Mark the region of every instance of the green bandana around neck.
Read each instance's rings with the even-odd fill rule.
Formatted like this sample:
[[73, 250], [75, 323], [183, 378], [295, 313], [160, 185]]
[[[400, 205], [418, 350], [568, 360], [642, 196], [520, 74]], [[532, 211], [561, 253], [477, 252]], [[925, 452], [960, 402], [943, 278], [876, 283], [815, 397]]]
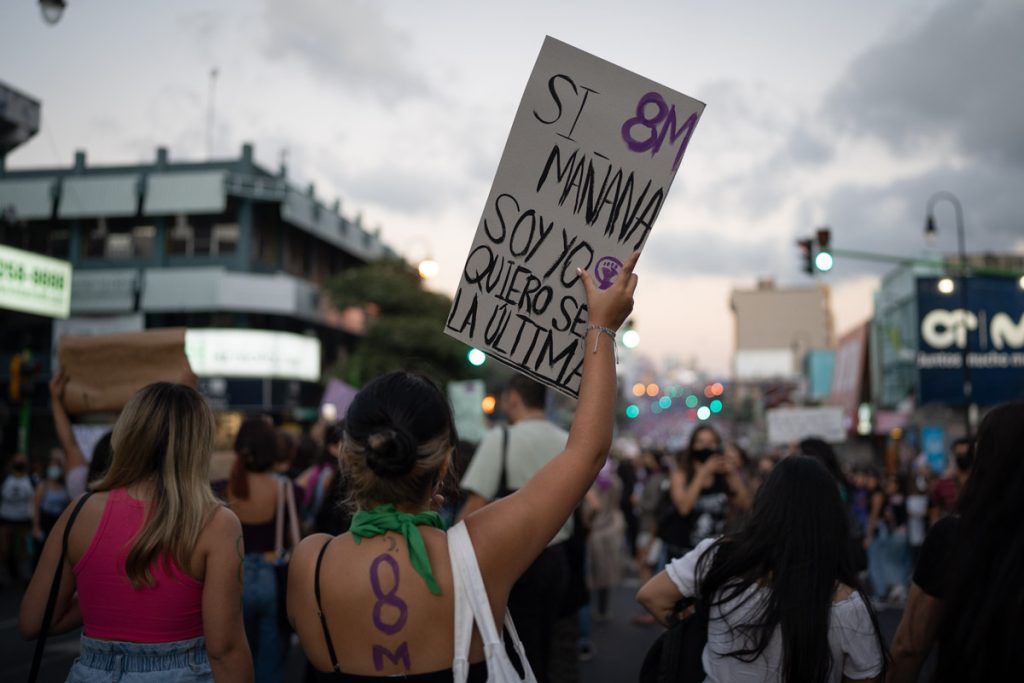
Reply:
[[399, 512], [393, 504], [384, 504], [369, 511], [359, 510], [352, 519], [350, 530], [356, 544], [360, 544], [362, 540], [382, 535], [388, 531], [397, 531], [406, 539], [411, 564], [415, 570], [424, 580], [431, 594], [440, 595], [441, 591], [434, 577], [424, 542], [418, 526], [425, 525], [444, 530], [445, 526], [438, 512], [429, 511], [413, 514]]

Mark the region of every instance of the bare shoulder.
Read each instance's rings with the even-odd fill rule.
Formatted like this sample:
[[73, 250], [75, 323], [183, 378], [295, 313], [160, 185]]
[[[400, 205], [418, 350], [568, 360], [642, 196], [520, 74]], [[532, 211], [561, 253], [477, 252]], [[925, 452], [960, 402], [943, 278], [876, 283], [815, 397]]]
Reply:
[[336, 537], [323, 533], [317, 533], [303, 538], [293, 551], [290, 562], [293, 566], [297, 564], [302, 566], [311, 565], [315, 560], [322, 548]]
[[836, 603], [842, 602], [851, 598], [855, 592], [853, 588], [847, 585], [840, 583], [837, 587], [833, 598], [833, 602]]
[[227, 535], [234, 536], [241, 533], [241, 524], [236, 514], [225, 505], [219, 505], [213, 513], [203, 532], [214, 536]]

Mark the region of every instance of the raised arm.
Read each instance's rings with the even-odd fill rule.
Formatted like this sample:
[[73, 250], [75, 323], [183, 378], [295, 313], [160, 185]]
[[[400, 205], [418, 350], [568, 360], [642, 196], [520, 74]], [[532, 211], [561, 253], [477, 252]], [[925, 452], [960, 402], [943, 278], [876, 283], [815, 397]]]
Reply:
[[[589, 327], [585, 336], [583, 371], [578, 405], [565, 450], [545, 466], [524, 486], [515, 493], [485, 507], [468, 517], [467, 522], [485, 581], [494, 591], [507, 591], [515, 580], [534, 560], [569, 517], [589, 488], [604, 464], [610, 448], [617, 391], [615, 369], [614, 340], [600, 330]], [[604, 292], [598, 289], [586, 271], [579, 271], [586, 290], [590, 326], [599, 326], [617, 330], [631, 312], [637, 280], [633, 272], [638, 256], [635, 252], [623, 267], [615, 283]]]
[[670, 472], [670, 494], [673, 504], [680, 515], [688, 515], [693, 509], [704, 487], [710, 483], [714, 475], [712, 459], [702, 462], [695, 463], [693, 480], [689, 482], [682, 467], [674, 466]]
[[68, 482], [69, 494], [74, 497], [84, 492], [84, 487], [80, 487], [76, 482], [85, 480], [84, 474], [87, 470], [88, 464], [74, 436], [69, 418], [63, 404], [63, 399], [66, 386], [68, 382], [68, 377], [63, 370], [49, 380], [49, 387], [54, 425], [58, 440], [65, 455], [65, 475]]

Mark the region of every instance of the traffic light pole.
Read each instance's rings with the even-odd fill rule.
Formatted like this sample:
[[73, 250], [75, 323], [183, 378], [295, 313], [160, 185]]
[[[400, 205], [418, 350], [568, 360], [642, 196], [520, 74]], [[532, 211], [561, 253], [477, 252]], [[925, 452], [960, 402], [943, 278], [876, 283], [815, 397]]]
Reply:
[[[940, 266], [948, 270], [965, 274], [968, 269], [965, 261], [954, 266], [931, 260], [911, 258], [853, 250], [832, 248], [831, 253], [836, 256], [855, 260], [891, 263], [901, 265], [915, 265]], [[970, 272], [977, 275], [989, 275], [997, 277], [1020, 278], [1024, 273], [1007, 269], [979, 266], [970, 268]]]

